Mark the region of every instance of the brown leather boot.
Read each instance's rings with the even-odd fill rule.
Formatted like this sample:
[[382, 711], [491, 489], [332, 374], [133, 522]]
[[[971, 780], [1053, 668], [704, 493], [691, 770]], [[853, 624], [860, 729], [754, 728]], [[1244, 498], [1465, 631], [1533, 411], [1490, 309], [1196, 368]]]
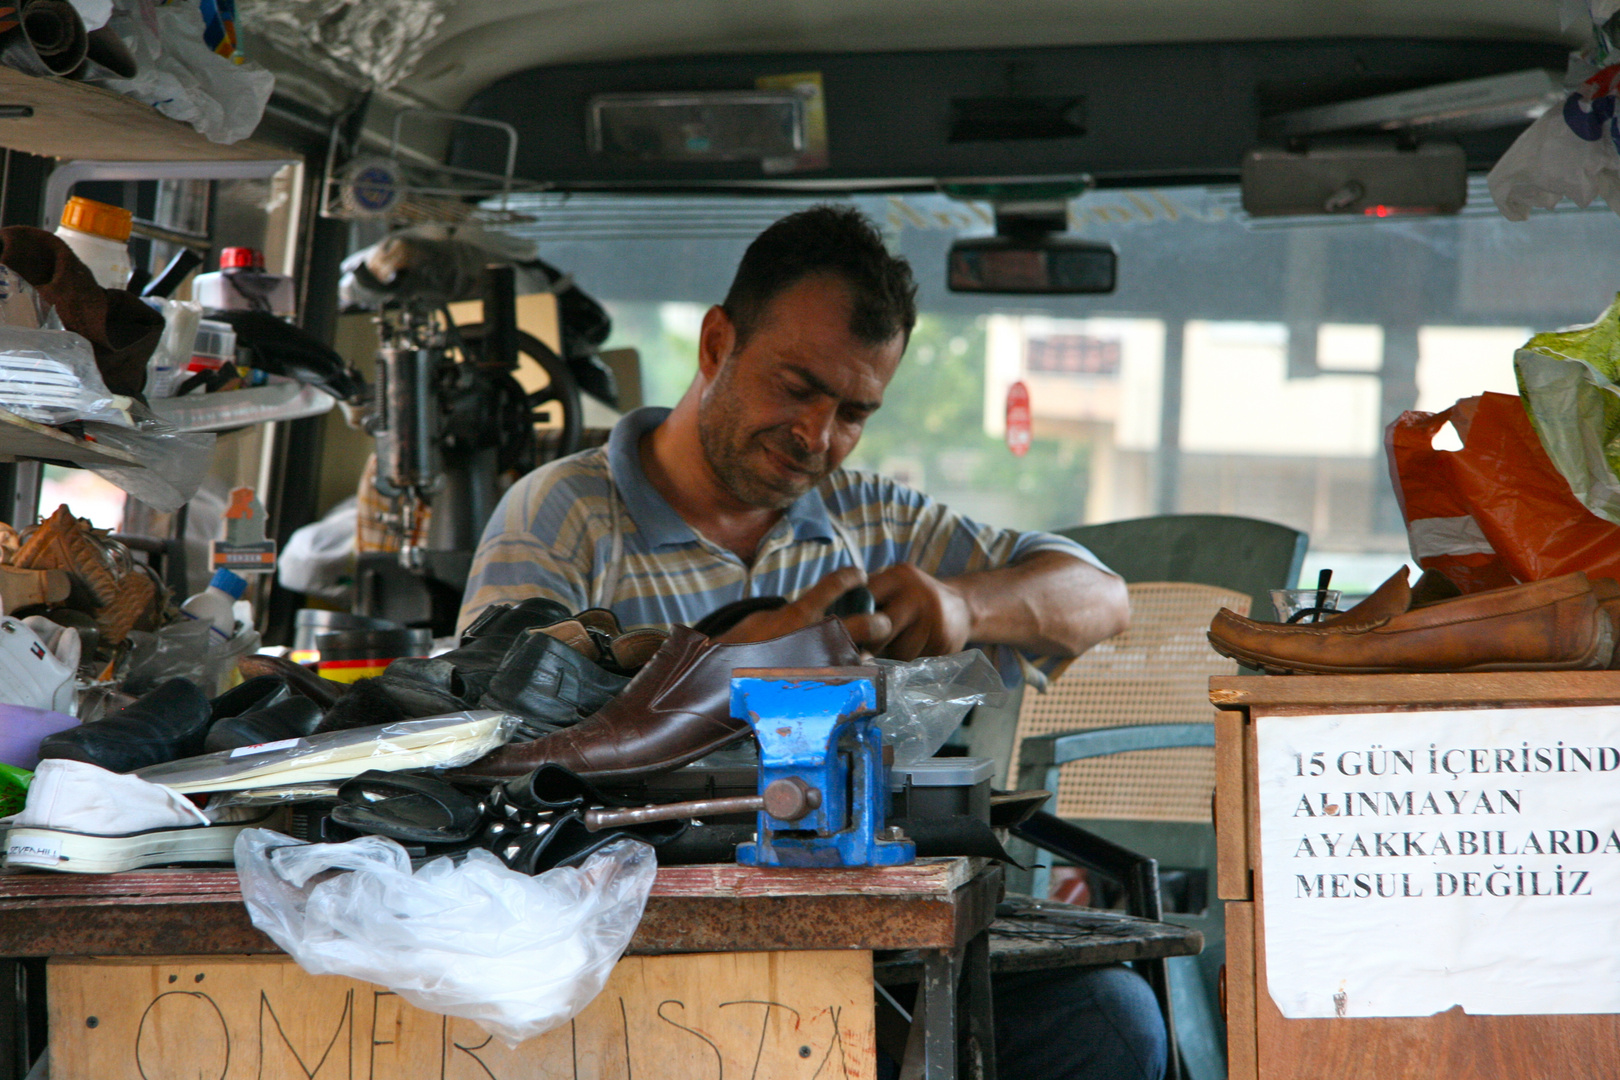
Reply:
[[1576, 574], [1478, 593], [1394, 614], [1368, 612], [1369, 616], [1337, 623], [1280, 625], [1256, 622], [1223, 609], [1213, 620], [1208, 637], [1216, 652], [1270, 672], [1379, 673], [1589, 669], [1608, 667], [1614, 652], [1615, 634], [1611, 620], [1584, 574]]
[[749, 725], [730, 716], [730, 682], [733, 669], [759, 667], [834, 667], [860, 664], [860, 652], [839, 620], [830, 618], [773, 640], [741, 643], [719, 643], [689, 628], [676, 625], [670, 637], [619, 695], [596, 713], [572, 727], [526, 742], [508, 744], [459, 771], [463, 777], [505, 779], [524, 775], [545, 763], [562, 765], [578, 775], [595, 780], [648, 775], [673, 769], [746, 737]]

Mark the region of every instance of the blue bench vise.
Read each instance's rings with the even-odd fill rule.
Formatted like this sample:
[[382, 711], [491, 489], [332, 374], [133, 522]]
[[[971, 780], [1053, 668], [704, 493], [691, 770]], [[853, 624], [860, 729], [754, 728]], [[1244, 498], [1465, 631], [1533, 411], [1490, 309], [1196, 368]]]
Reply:
[[791, 867], [847, 867], [904, 865], [915, 861], [915, 844], [887, 824], [889, 805], [889, 768], [876, 718], [883, 711], [881, 670], [873, 667], [736, 669], [731, 684], [731, 715], [750, 723], [759, 745], [759, 792], [764, 807], [758, 810], [755, 840], [738, 845], [737, 862], [745, 865]]

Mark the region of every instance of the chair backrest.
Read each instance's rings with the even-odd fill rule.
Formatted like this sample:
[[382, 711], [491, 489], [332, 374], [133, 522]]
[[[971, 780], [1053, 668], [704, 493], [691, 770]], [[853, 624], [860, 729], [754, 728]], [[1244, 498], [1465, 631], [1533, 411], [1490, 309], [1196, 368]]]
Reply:
[[1193, 514], [1150, 517], [1066, 529], [1061, 534], [1088, 547], [1127, 582], [1192, 582], [1230, 589], [1250, 595], [1255, 618], [1271, 619], [1270, 589], [1297, 587], [1309, 534], [1278, 523], [1237, 516]]
[[[1017, 751], [1026, 737], [1112, 726], [1213, 721], [1215, 711], [1208, 700], [1208, 677], [1236, 674], [1236, 664], [1214, 652], [1205, 636], [1211, 619], [1222, 606], [1247, 615], [1251, 599], [1244, 593], [1197, 583], [1145, 582], [1128, 585], [1133, 616], [1129, 631], [1099, 644], [1076, 660], [1043, 694], [1025, 693], [1020, 710], [1009, 777], [1018, 777]], [[1213, 751], [1203, 746], [1130, 752], [1069, 763], [1062, 768], [1056, 808], [1052, 812], [1063, 818], [1209, 822], [1210, 794], [1214, 785]]]

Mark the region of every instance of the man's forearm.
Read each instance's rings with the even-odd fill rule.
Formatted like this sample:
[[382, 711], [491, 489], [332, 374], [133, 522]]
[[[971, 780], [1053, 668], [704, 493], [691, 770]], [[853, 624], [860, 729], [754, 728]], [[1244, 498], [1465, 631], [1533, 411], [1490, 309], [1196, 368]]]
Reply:
[[1046, 655], [1073, 657], [1127, 628], [1130, 618], [1128, 594], [1123, 580], [1063, 551], [1041, 551], [1002, 569], [965, 574], [945, 582], [962, 595], [969, 609], [971, 624], [970, 641], [983, 644], [1004, 644]]

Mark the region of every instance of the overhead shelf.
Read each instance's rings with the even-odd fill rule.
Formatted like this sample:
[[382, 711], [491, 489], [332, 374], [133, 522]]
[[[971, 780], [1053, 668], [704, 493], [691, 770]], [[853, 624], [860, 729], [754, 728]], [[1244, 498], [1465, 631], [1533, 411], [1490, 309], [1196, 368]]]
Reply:
[[11, 461], [34, 459], [68, 462], [80, 465], [108, 465], [144, 467], [144, 463], [133, 454], [72, 436], [53, 428], [24, 418], [0, 408], [0, 460]]
[[329, 395], [294, 381], [247, 389], [151, 400], [150, 405], [157, 416], [184, 431], [225, 431], [260, 423], [295, 420], [320, 415], [330, 411], [336, 401]]
[[286, 151], [248, 140], [229, 145], [214, 143], [187, 124], [170, 119], [153, 108], [125, 96], [69, 79], [31, 76], [0, 65], [0, 106], [24, 105], [34, 109], [31, 118], [0, 119], [0, 147], [48, 157], [108, 161], [247, 161], [285, 159]]

